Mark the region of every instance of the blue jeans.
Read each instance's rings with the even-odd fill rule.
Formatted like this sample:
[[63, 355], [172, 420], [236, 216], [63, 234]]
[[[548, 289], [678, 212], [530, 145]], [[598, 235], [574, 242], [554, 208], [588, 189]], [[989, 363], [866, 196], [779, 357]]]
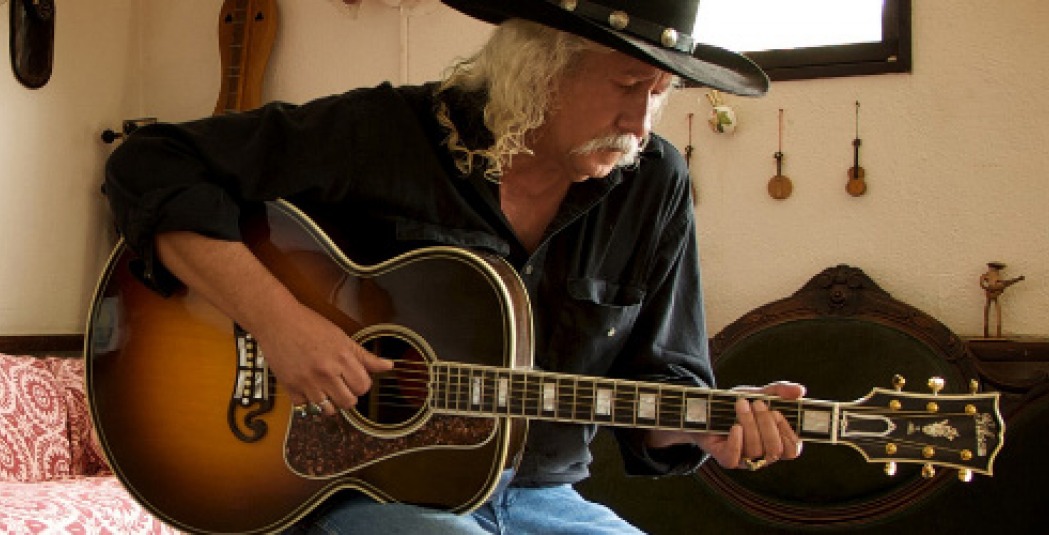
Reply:
[[508, 478], [504, 476], [504, 481], [489, 500], [473, 513], [461, 515], [405, 504], [383, 504], [375, 502], [363, 495], [337, 499], [342, 501], [325, 505], [320, 513], [312, 518], [310, 523], [290, 532], [317, 535], [459, 534], [466, 535], [517, 534], [570, 535], [642, 535], [641, 531], [620, 518], [605, 506], [587, 501], [569, 485], [535, 488], [506, 487], [505, 483]]

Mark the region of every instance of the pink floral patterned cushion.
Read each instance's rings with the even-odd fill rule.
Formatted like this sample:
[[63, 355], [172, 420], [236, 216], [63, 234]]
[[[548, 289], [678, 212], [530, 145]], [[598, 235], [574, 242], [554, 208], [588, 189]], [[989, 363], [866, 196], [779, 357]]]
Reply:
[[42, 359], [12, 356], [0, 354], [0, 481], [16, 481], [23, 482], [42, 481], [71, 475], [71, 456], [67, 431], [67, 406], [65, 402], [65, 394], [56, 384], [54, 376], [47, 362]]
[[102, 448], [94, 429], [87, 404], [85, 384], [85, 363], [83, 358], [67, 358], [49, 357], [47, 361], [56, 378], [58, 385], [65, 389], [65, 400], [68, 417], [68, 433], [71, 445], [71, 473], [75, 475], [100, 475], [112, 473], [105, 459]]
[[147, 512], [131, 498], [114, 476], [102, 477], [89, 477], [32, 483], [0, 483], [0, 533], [15, 535], [38, 534], [177, 534], [177, 530], [161, 522]]

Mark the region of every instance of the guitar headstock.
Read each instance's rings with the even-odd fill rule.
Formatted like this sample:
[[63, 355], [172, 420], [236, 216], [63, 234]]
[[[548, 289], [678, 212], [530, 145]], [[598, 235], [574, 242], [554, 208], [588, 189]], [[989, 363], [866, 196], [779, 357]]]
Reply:
[[922, 474], [928, 478], [934, 477], [936, 466], [956, 468], [962, 481], [970, 481], [973, 473], [992, 475], [994, 460], [1004, 443], [1005, 424], [1000, 413], [998, 392], [976, 393], [976, 385], [971, 385], [969, 394], [940, 394], [944, 381], [938, 377], [929, 380], [931, 395], [902, 391], [903, 379], [897, 375], [895, 390], [876, 388], [864, 398], [841, 406], [837, 441], [856, 448], [871, 462], [885, 462], [887, 474], [894, 475], [897, 463], [923, 463]]

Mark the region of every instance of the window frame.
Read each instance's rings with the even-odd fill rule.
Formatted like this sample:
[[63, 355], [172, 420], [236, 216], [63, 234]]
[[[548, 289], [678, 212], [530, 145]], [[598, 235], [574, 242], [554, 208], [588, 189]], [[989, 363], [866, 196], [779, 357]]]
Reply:
[[911, 45], [911, 0], [885, 0], [882, 15], [882, 41], [877, 43], [858, 43], [813, 47], [747, 52], [742, 53], [762, 67], [772, 81], [796, 80], [912, 72]]

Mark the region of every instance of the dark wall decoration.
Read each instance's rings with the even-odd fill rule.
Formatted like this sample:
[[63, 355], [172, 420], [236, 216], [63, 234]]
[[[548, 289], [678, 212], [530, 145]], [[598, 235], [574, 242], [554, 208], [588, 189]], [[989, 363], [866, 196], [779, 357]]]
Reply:
[[52, 74], [54, 54], [55, 10], [54, 0], [10, 0], [10, 51], [12, 68], [17, 79], [26, 87], [34, 89], [44, 86], [49, 80]]

